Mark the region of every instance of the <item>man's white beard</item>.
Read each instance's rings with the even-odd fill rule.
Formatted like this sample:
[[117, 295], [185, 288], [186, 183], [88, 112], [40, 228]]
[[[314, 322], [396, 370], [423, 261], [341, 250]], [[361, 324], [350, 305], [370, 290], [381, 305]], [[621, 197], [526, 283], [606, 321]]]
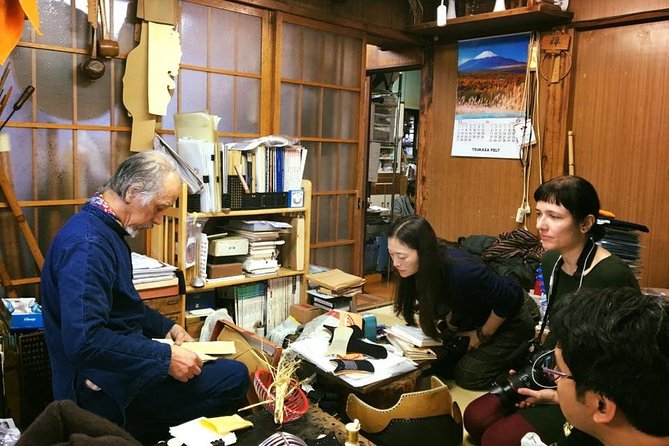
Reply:
[[140, 232], [142, 230], [151, 229], [153, 226], [153, 224], [145, 224], [147, 225], [130, 226], [126, 226], [125, 229], [132, 238], [136, 237]]
[[125, 227], [126, 232], [133, 238], [135, 238], [139, 233], [139, 232], [136, 228], [130, 227]]

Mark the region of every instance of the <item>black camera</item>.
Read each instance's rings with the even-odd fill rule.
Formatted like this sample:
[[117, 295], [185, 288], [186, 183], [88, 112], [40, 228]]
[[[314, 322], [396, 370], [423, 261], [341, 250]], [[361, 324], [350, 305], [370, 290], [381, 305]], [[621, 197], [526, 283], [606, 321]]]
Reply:
[[503, 407], [509, 409], [513, 408], [516, 404], [526, 397], [517, 393], [517, 389], [525, 387], [534, 390], [539, 390], [549, 388], [555, 388], [555, 382], [548, 376], [544, 372], [543, 367], [553, 368], [555, 363], [554, 360], [554, 351], [548, 350], [535, 349], [532, 351], [528, 351], [525, 360], [521, 362], [520, 366], [514, 374], [510, 374], [503, 378], [496, 381], [491, 388], [490, 393], [496, 395], [500, 398]]
[[449, 330], [444, 330], [442, 333], [442, 347], [446, 360], [453, 364], [460, 360], [467, 352], [469, 347], [469, 336], [460, 336], [456, 334], [456, 332]]

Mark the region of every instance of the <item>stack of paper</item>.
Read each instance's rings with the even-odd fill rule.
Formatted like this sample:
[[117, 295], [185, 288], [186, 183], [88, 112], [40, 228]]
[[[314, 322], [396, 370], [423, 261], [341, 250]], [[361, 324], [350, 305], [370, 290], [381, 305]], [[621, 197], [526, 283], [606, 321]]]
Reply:
[[312, 287], [307, 293], [313, 298], [313, 305], [327, 310], [332, 309], [350, 309], [350, 306], [352, 297], [362, 292], [365, 279], [360, 277], [349, 274], [337, 269], [306, 275]]
[[435, 360], [437, 357], [433, 350], [427, 347], [417, 347], [410, 343], [396, 336], [390, 331], [386, 331], [386, 338], [390, 343], [392, 345], [407, 358], [413, 361]]
[[250, 276], [270, 275], [278, 273], [280, 265], [278, 257], [279, 253], [278, 247], [286, 242], [280, 238], [280, 233], [289, 232], [291, 228], [290, 224], [284, 222], [261, 220], [232, 220], [225, 229], [249, 240], [249, 252], [242, 264], [245, 273]]
[[[176, 273], [177, 268], [159, 261], [158, 260], [141, 254], [133, 252], [131, 256], [133, 268], [133, 285], [156, 283], [155, 286], [166, 286], [177, 282]], [[141, 288], [146, 288], [151, 286], [149, 285], [145, 286], [141, 286]]]
[[386, 332], [390, 332], [390, 334], [415, 346], [420, 347], [426, 347], [443, 345], [441, 341], [431, 338], [422, 331], [420, 327], [404, 325], [398, 325], [400, 324], [391, 326]]

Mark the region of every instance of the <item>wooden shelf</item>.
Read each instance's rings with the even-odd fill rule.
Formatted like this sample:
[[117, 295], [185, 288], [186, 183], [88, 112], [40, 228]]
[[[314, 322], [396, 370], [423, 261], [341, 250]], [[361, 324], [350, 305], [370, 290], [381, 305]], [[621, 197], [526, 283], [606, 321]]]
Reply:
[[543, 29], [562, 24], [569, 23], [573, 17], [573, 13], [568, 11], [562, 11], [559, 6], [547, 3], [539, 3], [529, 6], [510, 9], [504, 11], [484, 13], [449, 19], [445, 27], [438, 27], [435, 21], [428, 22], [407, 26], [406, 30], [411, 33], [438, 37], [442, 40], [449, 40], [453, 41], [468, 38], [508, 34]]
[[284, 277], [300, 276], [305, 274], [305, 271], [297, 271], [284, 268], [280, 268], [277, 273], [254, 277], [248, 277], [231, 280], [217, 280], [209, 281], [202, 287], [198, 287], [186, 286], [186, 292], [187, 294], [200, 292], [214, 289], [224, 287], [259, 282]]

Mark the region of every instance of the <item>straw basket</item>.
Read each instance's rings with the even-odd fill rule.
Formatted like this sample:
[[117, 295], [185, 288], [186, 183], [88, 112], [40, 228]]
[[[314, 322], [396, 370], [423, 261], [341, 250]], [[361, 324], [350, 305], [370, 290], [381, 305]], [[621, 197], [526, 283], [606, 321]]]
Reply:
[[[287, 422], [295, 420], [307, 412], [309, 405], [308, 400], [304, 393], [297, 385], [294, 381], [291, 385], [293, 389], [284, 401], [284, 413], [283, 422]], [[253, 383], [256, 392], [260, 401], [269, 401], [266, 405], [271, 412], [274, 412], [275, 406], [274, 401], [275, 397], [274, 392], [274, 388], [270, 391], [273, 381], [273, 377], [270, 371], [266, 370], [256, 370]]]

